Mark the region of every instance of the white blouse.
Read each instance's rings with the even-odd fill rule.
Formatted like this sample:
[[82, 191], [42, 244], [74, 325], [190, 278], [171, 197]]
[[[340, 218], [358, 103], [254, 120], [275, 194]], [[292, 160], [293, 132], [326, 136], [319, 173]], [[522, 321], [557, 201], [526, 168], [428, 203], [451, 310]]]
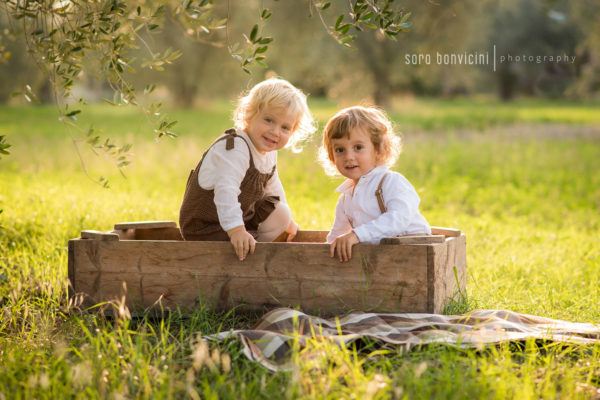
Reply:
[[[234, 149], [226, 150], [226, 140], [222, 140], [215, 144], [208, 152], [202, 163], [198, 176], [198, 183], [205, 190], [214, 190], [214, 199], [221, 227], [226, 231], [244, 225], [242, 209], [238, 199], [241, 183], [250, 165], [249, 146], [255, 166], [261, 173], [270, 173], [277, 162], [277, 151], [267, 152], [263, 154], [259, 153], [246, 133], [237, 129], [237, 134], [245, 138], [248, 146], [244, 142], [240, 137], [234, 137]], [[272, 178], [268, 181], [265, 191], [265, 195], [279, 196], [281, 202], [286, 203], [285, 194], [281, 182], [276, 171]]]
[[[383, 166], [379, 166], [362, 176], [355, 187], [353, 180], [347, 180], [335, 190], [341, 194], [336, 206], [334, 223], [326, 242], [331, 243], [338, 237], [353, 230], [361, 242], [377, 244], [383, 238], [411, 234], [432, 234], [429, 224], [419, 211], [420, 198], [411, 184], [404, 176]], [[387, 209], [386, 213], [381, 213], [375, 193], [382, 178], [387, 171], [389, 173], [382, 186], [384, 202]]]

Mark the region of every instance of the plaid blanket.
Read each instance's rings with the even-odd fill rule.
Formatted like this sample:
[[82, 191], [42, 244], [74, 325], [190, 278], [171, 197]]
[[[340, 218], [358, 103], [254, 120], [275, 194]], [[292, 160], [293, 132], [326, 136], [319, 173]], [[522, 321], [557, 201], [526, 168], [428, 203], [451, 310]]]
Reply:
[[232, 337], [240, 339], [244, 346], [244, 353], [249, 359], [257, 361], [267, 368], [274, 371], [289, 369], [291, 350], [294, 343], [302, 349], [310, 339], [329, 340], [341, 346], [345, 346], [361, 338], [371, 338], [384, 347], [390, 346], [409, 350], [418, 345], [441, 343], [463, 347], [480, 347], [489, 344], [511, 341], [521, 341], [532, 338], [548, 341], [585, 344], [600, 342], [600, 325], [585, 323], [576, 323], [517, 313], [504, 310], [477, 310], [461, 315], [415, 314], [396, 314], [356, 312], [340, 317], [325, 319], [308, 315], [299, 311], [287, 308], [279, 308], [266, 313], [251, 330], [236, 330], [203, 337], [209, 340], [223, 341]]

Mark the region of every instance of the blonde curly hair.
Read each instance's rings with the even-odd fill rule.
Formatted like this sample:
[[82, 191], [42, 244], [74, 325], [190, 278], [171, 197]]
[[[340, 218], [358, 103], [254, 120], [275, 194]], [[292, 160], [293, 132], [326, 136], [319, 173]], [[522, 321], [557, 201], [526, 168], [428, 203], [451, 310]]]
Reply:
[[242, 130], [246, 130], [249, 121], [265, 107], [283, 108], [289, 113], [296, 117], [296, 123], [292, 130], [293, 134], [287, 143], [286, 148], [291, 148], [293, 152], [299, 152], [302, 150], [298, 145], [303, 141], [309, 138], [316, 130], [316, 125], [308, 107], [306, 95], [287, 81], [279, 78], [271, 78], [257, 84], [246, 94], [239, 98], [236, 110], [234, 112], [233, 119], [235, 127]]
[[377, 153], [377, 165], [386, 165], [390, 167], [395, 163], [401, 151], [401, 139], [394, 132], [391, 122], [382, 110], [372, 106], [368, 107], [358, 106], [353, 106], [340, 111], [329, 120], [326, 125], [323, 134], [323, 144], [319, 151], [319, 160], [328, 175], [335, 175], [339, 173], [335, 166], [332, 139], [349, 138], [351, 131], [357, 128], [362, 129], [369, 134], [372, 143]]

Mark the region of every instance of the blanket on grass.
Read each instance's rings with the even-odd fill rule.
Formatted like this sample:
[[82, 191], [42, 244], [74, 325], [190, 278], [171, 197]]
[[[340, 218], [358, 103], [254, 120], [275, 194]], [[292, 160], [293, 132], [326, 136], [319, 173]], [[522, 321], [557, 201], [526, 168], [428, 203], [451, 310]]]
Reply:
[[442, 343], [455, 346], [479, 348], [487, 344], [534, 339], [557, 342], [583, 344], [600, 343], [600, 326], [588, 323], [575, 323], [513, 312], [505, 310], [476, 310], [460, 315], [372, 313], [364, 312], [356, 312], [340, 317], [326, 319], [308, 315], [300, 311], [287, 308], [278, 308], [267, 313], [259, 320], [253, 329], [229, 331], [204, 337], [209, 340], [223, 341], [232, 337], [237, 338], [243, 343], [244, 353], [249, 359], [257, 361], [267, 368], [274, 371], [291, 368], [290, 361], [291, 349], [295, 342], [301, 350], [310, 339], [329, 340], [341, 346], [346, 346], [357, 340], [368, 338], [386, 347], [409, 350], [416, 346], [437, 343]]

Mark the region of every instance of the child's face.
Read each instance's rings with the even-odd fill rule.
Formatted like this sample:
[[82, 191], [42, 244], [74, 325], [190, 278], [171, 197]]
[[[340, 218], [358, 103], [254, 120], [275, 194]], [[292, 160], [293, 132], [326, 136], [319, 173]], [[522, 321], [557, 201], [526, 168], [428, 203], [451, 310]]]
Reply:
[[332, 144], [334, 160], [336, 167], [341, 174], [357, 183], [360, 178], [377, 166], [378, 153], [371, 141], [368, 133], [362, 129], [357, 127], [351, 131], [348, 138], [331, 139]]
[[271, 151], [283, 148], [287, 143], [293, 132], [296, 122], [295, 116], [290, 114], [283, 108], [265, 107], [247, 122], [246, 132], [255, 146], [261, 154]]

